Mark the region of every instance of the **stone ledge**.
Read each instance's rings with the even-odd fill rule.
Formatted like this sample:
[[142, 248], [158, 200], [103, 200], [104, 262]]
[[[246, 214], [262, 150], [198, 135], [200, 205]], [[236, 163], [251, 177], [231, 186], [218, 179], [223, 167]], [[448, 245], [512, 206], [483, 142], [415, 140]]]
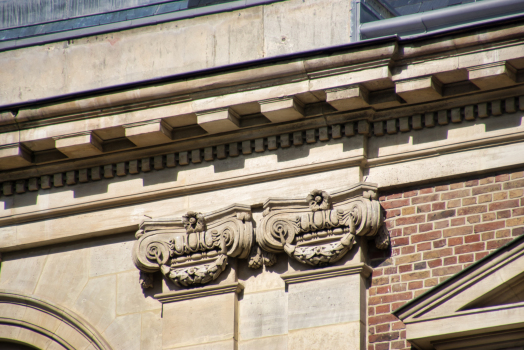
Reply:
[[223, 285], [212, 286], [187, 290], [155, 294], [154, 298], [158, 300], [163, 304], [167, 303], [180, 301], [204, 297], [229, 293], [233, 292], [238, 294], [244, 289], [244, 285], [239, 282]]
[[371, 273], [373, 269], [364, 263], [357, 264], [359, 265], [344, 266], [305, 271], [296, 272], [283, 274], [281, 278], [285, 281], [286, 285], [291, 284], [335, 277], [357, 274], [360, 274], [367, 279]]

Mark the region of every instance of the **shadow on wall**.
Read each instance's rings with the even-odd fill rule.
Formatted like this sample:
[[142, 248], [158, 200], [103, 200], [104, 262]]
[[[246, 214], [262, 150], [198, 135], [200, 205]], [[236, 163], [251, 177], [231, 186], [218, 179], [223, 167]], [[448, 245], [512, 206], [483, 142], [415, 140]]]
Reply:
[[1, 340], [0, 341], [0, 349], [5, 350], [33, 350], [37, 348], [30, 347], [22, 344], [13, 343], [9, 342], [5, 342]]

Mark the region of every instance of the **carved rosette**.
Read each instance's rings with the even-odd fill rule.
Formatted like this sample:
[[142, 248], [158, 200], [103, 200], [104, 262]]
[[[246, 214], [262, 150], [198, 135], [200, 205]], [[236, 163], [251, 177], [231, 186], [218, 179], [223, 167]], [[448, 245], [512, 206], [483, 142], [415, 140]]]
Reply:
[[[226, 267], [229, 257], [238, 258], [248, 258], [253, 244], [253, 231], [249, 206], [235, 205], [225, 209], [205, 215], [195, 212], [189, 212], [181, 218], [148, 220], [142, 223], [136, 235], [137, 239], [133, 251], [133, 260], [136, 266], [144, 273], [151, 273], [159, 270], [168, 278], [179, 286], [189, 286], [202, 285], [216, 279]], [[152, 286], [151, 282], [142, 277], [140, 284], [144, 287]]]
[[258, 245], [265, 251], [273, 253], [285, 252], [291, 257], [302, 263], [314, 266], [325, 266], [335, 262], [340, 259], [352, 248], [356, 236], [376, 237], [377, 246], [383, 249], [388, 246], [389, 240], [388, 234], [379, 230], [383, 220], [374, 185], [364, 183], [360, 183], [347, 190], [338, 192], [331, 195], [324, 191], [314, 190], [303, 200], [269, 199], [264, 205], [264, 217], [257, 228], [256, 235]]

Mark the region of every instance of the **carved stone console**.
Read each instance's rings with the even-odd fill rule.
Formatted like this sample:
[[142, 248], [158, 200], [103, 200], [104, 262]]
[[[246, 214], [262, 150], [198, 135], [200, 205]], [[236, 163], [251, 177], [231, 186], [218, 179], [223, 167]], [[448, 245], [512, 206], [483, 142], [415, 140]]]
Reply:
[[217, 278], [226, 267], [229, 257], [240, 258], [247, 258], [251, 250], [253, 241], [253, 231], [250, 207], [237, 204], [221, 210], [204, 215], [196, 212], [189, 212], [180, 218], [147, 220], [141, 224], [136, 234], [137, 241], [134, 246], [133, 253], [133, 260], [136, 266], [142, 271], [141, 278], [141, 284], [143, 288], [149, 288], [152, 284], [151, 276], [147, 274], [160, 270], [167, 277], [179, 286], [186, 286], [203, 285]]
[[377, 198], [377, 188], [374, 184], [359, 183], [345, 190], [329, 194], [325, 191], [315, 190], [309, 193], [305, 199], [268, 199], [264, 204], [263, 218], [257, 228], [256, 235], [258, 245], [265, 251], [272, 253], [286, 252], [289, 256], [302, 263], [314, 266], [325, 266], [335, 262], [343, 257], [352, 247], [355, 241], [355, 236], [376, 236], [377, 246], [382, 249], [386, 248], [389, 242], [389, 238], [386, 232], [379, 230], [383, 220]]

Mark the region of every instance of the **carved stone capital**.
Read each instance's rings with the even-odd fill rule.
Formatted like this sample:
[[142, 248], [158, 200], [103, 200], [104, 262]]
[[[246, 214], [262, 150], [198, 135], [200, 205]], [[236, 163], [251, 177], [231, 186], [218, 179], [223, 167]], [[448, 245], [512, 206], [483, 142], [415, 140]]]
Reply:
[[[226, 267], [229, 257], [240, 258], [248, 258], [253, 244], [253, 233], [250, 206], [234, 205], [227, 208], [204, 215], [196, 212], [189, 212], [180, 218], [155, 219], [144, 221], [140, 226], [136, 234], [137, 239], [133, 251], [133, 260], [136, 266], [142, 271], [148, 273], [154, 272], [159, 270], [177, 285], [186, 287], [196, 285], [202, 285], [216, 279]], [[152, 284], [143, 277], [141, 283], [144, 288]]]
[[[285, 252], [291, 257], [302, 263], [314, 266], [325, 266], [335, 262], [343, 257], [352, 247], [355, 241], [355, 236], [364, 236], [371, 237], [376, 236], [383, 221], [379, 202], [377, 200], [377, 189], [374, 184], [358, 183], [348, 189], [330, 194], [324, 191], [314, 190], [302, 199], [268, 199], [264, 205], [264, 216], [257, 228], [256, 235], [258, 245], [264, 250], [271, 253]], [[386, 248], [389, 241], [388, 234], [381, 231], [376, 240], [377, 244], [382, 248]]]

